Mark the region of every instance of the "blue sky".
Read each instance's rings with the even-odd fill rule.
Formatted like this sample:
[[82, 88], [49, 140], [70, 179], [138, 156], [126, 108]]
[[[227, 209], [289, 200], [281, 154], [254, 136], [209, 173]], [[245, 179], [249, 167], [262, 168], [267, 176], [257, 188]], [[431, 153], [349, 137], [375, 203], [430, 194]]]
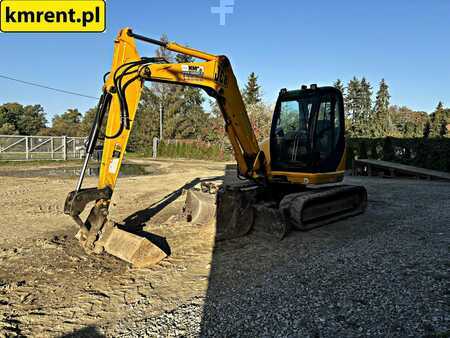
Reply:
[[[211, 7], [219, 5], [219, 0], [173, 1], [132, 0], [126, 1], [112, 0], [107, 2], [107, 29], [106, 33], [71, 34], [0, 34], [0, 74], [98, 97], [101, 86], [101, 75], [110, 68], [114, 36], [121, 27], [131, 26], [136, 33], [156, 38], [165, 32], [171, 40], [213, 53], [227, 55], [231, 60], [240, 83], [244, 83], [249, 73], [253, 71], [257, 74], [264, 91], [264, 100], [274, 102], [280, 88], [296, 89], [302, 84], [329, 85], [339, 77], [346, 82], [353, 76], [365, 76], [376, 90], [380, 79], [385, 78], [390, 87], [392, 104], [406, 105], [417, 110], [432, 111], [439, 101], [450, 107], [450, 0], [344, 1], [331, 0], [315, 1], [266, 1], [234, 0], [234, 13], [226, 16], [226, 26], [220, 26], [218, 14], [211, 14]], [[50, 117], [69, 108], [78, 108], [83, 112], [96, 104], [95, 100], [57, 93], [0, 79], [0, 103], [14, 101], [26, 104], [41, 104]], [[145, 44], [139, 44], [141, 55], [152, 56], [155, 48]]]

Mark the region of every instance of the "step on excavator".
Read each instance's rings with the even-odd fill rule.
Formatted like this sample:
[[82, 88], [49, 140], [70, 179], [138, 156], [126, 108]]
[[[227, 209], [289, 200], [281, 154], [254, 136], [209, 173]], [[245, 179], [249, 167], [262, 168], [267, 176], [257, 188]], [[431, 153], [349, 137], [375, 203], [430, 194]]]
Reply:
[[[171, 42], [164, 42], [136, 34], [129, 27], [120, 31], [115, 41], [111, 71], [105, 75], [103, 89], [87, 144], [87, 152], [76, 188], [67, 195], [64, 212], [72, 217], [80, 227], [77, 237], [86, 251], [92, 253], [106, 252], [139, 267], [155, 264], [167, 256], [167, 252], [151, 238], [108, 219], [108, 211], [132, 127], [144, 82], [149, 81], [201, 88], [217, 102], [224, 120], [225, 130], [233, 149], [237, 172], [236, 179], [225, 179], [221, 185], [205, 182], [200, 187], [187, 191], [183, 214], [187, 222], [199, 224], [215, 221], [217, 240], [234, 238], [246, 235], [253, 230], [261, 230], [280, 240], [292, 229], [306, 230], [362, 213], [367, 206], [367, 193], [364, 186], [343, 185], [345, 162], [344, 109], [342, 93], [333, 87], [303, 86], [295, 90], [281, 89], [274, 110], [270, 134], [266, 140], [258, 144], [228, 57], [210, 54]], [[140, 57], [136, 48], [137, 40], [159, 46], [171, 51], [193, 57], [199, 62], [171, 63], [160, 57]], [[103, 141], [103, 151], [97, 188], [82, 188], [85, 170], [99, 140]], [[94, 205], [85, 221], [79, 216], [91, 201]], [[106, 128], [102, 127], [106, 118]]]

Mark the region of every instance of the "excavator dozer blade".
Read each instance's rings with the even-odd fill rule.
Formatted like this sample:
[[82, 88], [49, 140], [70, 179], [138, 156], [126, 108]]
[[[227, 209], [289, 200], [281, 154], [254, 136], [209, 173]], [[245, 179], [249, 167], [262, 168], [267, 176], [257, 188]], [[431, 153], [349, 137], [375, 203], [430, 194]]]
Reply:
[[200, 191], [198, 190], [190, 189], [186, 191], [186, 196], [185, 203], [183, 209], [183, 213], [187, 221], [193, 224], [198, 225], [207, 225], [215, 220], [216, 210], [216, 196], [212, 193]]
[[189, 222], [196, 225], [207, 225], [215, 223], [216, 229], [216, 240], [219, 241], [242, 237], [248, 234], [253, 228], [278, 239], [283, 238], [289, 229], [286, 223], [281, 221], [276, 209], [272, 208], [273, 203], [265, 203], [261, 201], [262, 194], [264, 190], [262, 187], [247, 183], [227, 186], [207, 185], [202, 183], [200, 188], [196, 188], [188, 190], [186, 195], [185, 204], [183, 208], [183, 217]]
[[202, 189], [191, 189], [187, 191], [185, 203], [183, 210], [184, 218], [189, 222], [196, 225], [207, 225], [215, 222], [216, 230], [216, 240], [222, 240], [236, 238], [246, 235], [252, 229], [254, 218], [254, 211], [252, 207], [254, 200], [254, 193], [243, 194], [235, 190], [231, 190], [223, 188], [211, 192], [202, 185]]

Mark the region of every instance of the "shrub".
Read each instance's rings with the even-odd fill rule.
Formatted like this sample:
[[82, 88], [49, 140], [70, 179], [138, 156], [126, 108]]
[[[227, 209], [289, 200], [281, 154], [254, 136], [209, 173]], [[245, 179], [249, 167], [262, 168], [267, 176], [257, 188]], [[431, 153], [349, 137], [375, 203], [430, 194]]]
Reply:
[[394, 162], [399, 163], [436, 170], [450, 172], [450, 138], [430, 138], [426, 139], [418, 138], [376, 138], [372, 139], [356, 138], [351, 138], [347, 140], [347, 168], [351, 168], [352, 161], [356, 157], [363, 158], [364, 154], [364, 147], [370, 148], [370, 158], [375, 159], [381, 159]]

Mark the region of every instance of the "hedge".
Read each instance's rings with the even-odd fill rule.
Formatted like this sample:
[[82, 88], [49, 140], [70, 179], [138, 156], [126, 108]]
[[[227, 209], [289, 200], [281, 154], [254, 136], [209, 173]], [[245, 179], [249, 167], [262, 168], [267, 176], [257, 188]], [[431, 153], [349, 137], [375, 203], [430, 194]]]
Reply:
[[[363, 138], [355, 138], [347, 139], [347, 168], [350, 169], [354, 158], [361, 158], [379, 159], [436, 170], [450, 172], [450, 138], [434, 138], [430, 139], [414, 138], [389, 138], [382, 138], [373, 139]], [[158, 148], [158, 157], [199, 159], [206, 160], [224, 161], [233, 160], [231, 149], [224, 149], [219, 145], [207, 142], [192, 140], [170, 140], [161, 142]]]
[[221, 161], [228, 161], [233, 159], [232, 153], [228, 150], [223, 148], [216, 144], [194, 140], [164, 140], [159, 143], [158, 150], [158, 157], [180, 158], [195, 159]]
[[363, 159], [365, 158], [383, 160], [430, 169], [441, 171], [450, 172], [450, 138], [433, 138], [429, 139], [417, 138], [389, 138], [368, 139], [360, 138], [347, 139], [347, 168], [351, 168], [353, 159], [358, 158]]

